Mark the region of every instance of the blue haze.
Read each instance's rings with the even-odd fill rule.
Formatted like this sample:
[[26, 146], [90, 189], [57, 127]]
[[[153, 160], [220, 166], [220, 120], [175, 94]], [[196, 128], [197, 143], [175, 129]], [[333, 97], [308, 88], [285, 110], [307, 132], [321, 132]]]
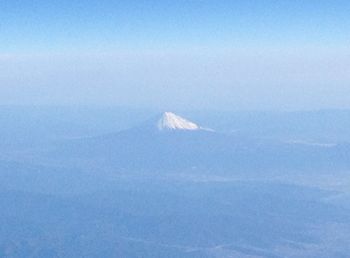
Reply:
[[260, 257], [268, 258], [287, 257], [348, 257], [350, 252], [350, 33], [350, 1], [326, 0], [247, 1], [167, 0], [160, 1], [4, 0], [0, 2], [0, 257], [11, 258], [40, 257], [44, 258], [63, 257], [167, 257], [171, 258]]
[[0, 104], [71, 104], [120, 105], [169, 109], [182, 107], [194, 109], [198, 108], [235, 110], [248, 109], [296, 109], [349, 108], [349, 37], [350, 23], [348, 17], [350, 4], [346, 1], [153, 1], [43, 1], [0, 1], [0, 36]]

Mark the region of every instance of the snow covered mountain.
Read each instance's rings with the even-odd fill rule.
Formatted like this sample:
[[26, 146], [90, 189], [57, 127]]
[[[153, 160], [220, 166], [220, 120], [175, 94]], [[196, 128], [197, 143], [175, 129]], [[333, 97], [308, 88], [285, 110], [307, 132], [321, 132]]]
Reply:
[[165, 112], [144, 122], [134, 127], [127, 130], [128, 131], [137, 131], [141, 134], [146, 132], [158, 134], [159, 133], [188, 133], [213, 132], [214, 130], [201, 126], [194, 122], [180, 116], [172, 112]]
[[165, 112], [162, 116], [158, 121], [157, 123], [157, 127], [160, 131], [165, 130], [198, 130], [202, 129], [201, 127], [194, 123], [171, 112]]
[[281, 142], [262, 141], [258, 139], [245, 138], [239, 135], [225, 134], [206, 129], [171, 112], [165, 113], [127, 130], [91, 138], [84, 138], [67, 143], [57, 149], [53, 156], [61, 155], [79, 162], [85, 160], [88, 164], [100, 162], [99, 166], [107, 164], [115, 169], [119, 168], [126, 169], [160, 170], [185, 169], [191, 168], [212, 169], [216, 171], [243, 171], [248, 170], [259, 171], [265, 168], [278, 170], [279, 169], [315, 168], [325, 167], [333, 169], [335, 164], [343, 169], [350, 167], [348, 147], [334, 146], [327, 147], [321, 146], [294, 144], [288, 144]]

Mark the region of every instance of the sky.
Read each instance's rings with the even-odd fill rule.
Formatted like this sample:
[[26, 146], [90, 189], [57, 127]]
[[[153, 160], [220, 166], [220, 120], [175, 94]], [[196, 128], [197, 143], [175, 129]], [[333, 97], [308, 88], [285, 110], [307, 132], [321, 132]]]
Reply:
[[350, 2], [337, 0], [280, 0], [239, 0], [235, 1], [179, 0], [147, 1], [69, 0], [51, 1], [1, 0], [0, 5], [0, 105], [108, 105], [173, 109], [278, 110], [290, 110], [337, 108], [350, 108]]

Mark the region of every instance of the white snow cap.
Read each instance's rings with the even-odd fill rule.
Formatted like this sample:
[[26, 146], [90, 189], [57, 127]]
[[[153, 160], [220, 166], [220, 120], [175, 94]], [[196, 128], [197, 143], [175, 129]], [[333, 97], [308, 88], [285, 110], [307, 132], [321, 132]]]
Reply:
[[158, 121], [157, 126], [159, 130], [201, 130], [202, 128], [196, 124], [181, 117], [171, 112], [165, 112], [162, 116]]

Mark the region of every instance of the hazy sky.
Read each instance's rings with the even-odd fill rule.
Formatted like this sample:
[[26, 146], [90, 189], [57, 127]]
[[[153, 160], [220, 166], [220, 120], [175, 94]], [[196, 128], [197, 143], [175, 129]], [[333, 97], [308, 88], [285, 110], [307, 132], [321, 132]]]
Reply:
[[51, 1], [1, 0], [0, 5], [0, 104], [73, 104], [122, 105], [138, 107], [209, 109], [295, 109], [350, 108], [350, 1], [325, 0], [237, 1], [175, 0], [151, 1], [63, 0]]

